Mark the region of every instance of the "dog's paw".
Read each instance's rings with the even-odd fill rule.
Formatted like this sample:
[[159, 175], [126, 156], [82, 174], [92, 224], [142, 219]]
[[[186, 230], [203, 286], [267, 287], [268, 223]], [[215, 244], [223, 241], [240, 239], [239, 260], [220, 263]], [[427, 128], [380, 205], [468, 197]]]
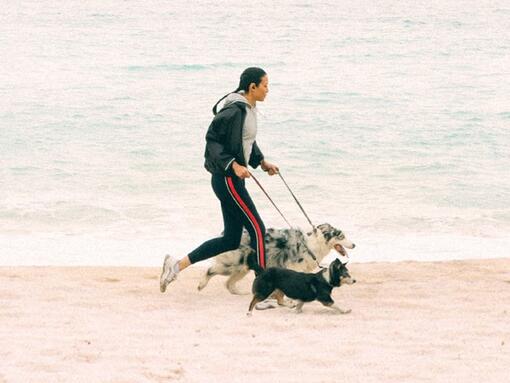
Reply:
[[197, 290], [200, 291], [204, 289], [206, 287], [207, 283], [202, 282], [201, 281], [197, 287]]
[[291, 308], [291, 309], [296, 307], [297, 305], [295, 301], [290, 299], [285, 298], [283, 302], [283, 306], [288, 307], [286, 308]]
[[247, 317], [251, 317], [252, 316], [252, 312], [250, 311], [249, 310], [246, 314]]
[[236, 288], [228, 288], [227, 286], [227, 288], [231, 294], [235, 295], [239, 295], [243, 296], [244, 295], [250, 295], [251, 293], [247, 291], [242, 291]]
[[255, 309], [260, 310], [264, 310], [277, 308], [277, 304], [276, 301], [270, 300], [267, 300], [260, 302], [255, 305]]
[[353, 310], [349, 309], [343, 309], [335, 305], [330, 305], [329, 307], [334, 310], [334, 313], [339, 314], [347, 314], [351, 312]]

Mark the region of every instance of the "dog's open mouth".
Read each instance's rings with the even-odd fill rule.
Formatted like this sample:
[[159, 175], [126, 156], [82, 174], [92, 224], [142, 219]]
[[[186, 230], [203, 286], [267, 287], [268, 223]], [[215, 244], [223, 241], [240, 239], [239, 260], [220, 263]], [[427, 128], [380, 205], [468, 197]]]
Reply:
[[336, 243], [334, 247], [337, 252], [343, 256], [349, 257], [345, 249], [342, 245]]

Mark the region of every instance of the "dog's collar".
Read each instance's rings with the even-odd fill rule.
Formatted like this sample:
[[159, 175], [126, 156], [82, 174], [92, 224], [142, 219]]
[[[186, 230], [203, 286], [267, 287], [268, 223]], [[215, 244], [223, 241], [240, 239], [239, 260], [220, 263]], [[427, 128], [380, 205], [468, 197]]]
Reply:
[[305, 245], [310, 255], [315, 262], [319, 268], [322, 268], [320, 264], [317, 260], [317, 258], [313, 252], [313, 250], [312, 252], [306, 243], [305, 244]]
[[330, 280], [330, 278], [326, 278], [324, 274], [330, 269], [328, 268], [327, 268], [319, 266], [322, 269], [319, 272], [322, 277], [327, 284], [331, 287], [333, 288], [334, 287]]
[[309, 253], [313, 259], [313, 260], [317, 262], [317, 258], [313, 252], [307, 247], [307, 248], [309, 252]]

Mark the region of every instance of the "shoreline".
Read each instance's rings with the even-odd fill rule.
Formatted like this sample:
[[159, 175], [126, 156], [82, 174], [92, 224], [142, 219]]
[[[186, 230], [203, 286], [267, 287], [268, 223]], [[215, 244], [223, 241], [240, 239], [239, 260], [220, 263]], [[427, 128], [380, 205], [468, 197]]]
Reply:
[[[207, 239], [205, 235], [195, 238], [193, 242], [183, 240], [179, 242], [173, 241], [168, 238], [117, 238], [97, 237], [91, 234], [72, 236], [49, 234], [17, 235], [0, 234], [0, 246], [3, 250], [0, 262], [0, 266], [70, 266], [74, 267], [91, 266], [120, 267], [161, 267], [165, 254], [170, 253], [178, 257], [187, 253]], [[349, 251], [350, 261], [358, 263], [413, 261], [438, 261], [507, 258], [510, 247], [510, 237], [480, 237], [456, 234], [402, 235], [387, 233], [379, 234], [363, 233], [363, 237], [354, 234], [353, 242], [357, 245], [355, 249]], [[324, 263], [330, 262], [337, 252], [332, 251]]]
[[[254, 312], [252, 317], [245, 316], [251, 295], [233, 296], [224, 288], [225, 277], [214, 277], [202, 292], [196, 289], [204, 269], [194, 266], [182, 273], [163, 295], [159, 291], [159, 267], [0, 267], [0, 356], [3, 362], [0, 377], [2, 383], [34, 381], [57, 382], [160, 382], [172, 380], [187, 382], [254, 382], [262, 379], [283, 382], [305, 381], [316, 382], [358, 381], [369, 382], [433, 382], [479, 380], [497, 382], [505, 380], [510, 357], [510, 258], [503, 259], [426, 262], [409, 261], [399, 262], [349, 263], [349, 270], [358, 283], [333, 290], [333, 299], [342, 307], [354, 310], [348, 315], [336, 315], [316, 302], [304, 305], [302, 315], [285, 308]], [[239, 288], [248, 292], [252, 278], [251, 274], [240, 282]]]

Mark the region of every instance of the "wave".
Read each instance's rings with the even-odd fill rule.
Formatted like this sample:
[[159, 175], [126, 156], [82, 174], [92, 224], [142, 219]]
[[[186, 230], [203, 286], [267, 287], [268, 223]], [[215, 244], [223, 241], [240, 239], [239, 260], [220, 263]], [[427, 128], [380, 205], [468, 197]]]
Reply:
[[[253, 63], [233, 62], [224, 62], [220, 63], [198, 64], [195, 63], [181, 64], [163, 64], [141, 65], [131, 65], [123, 68], [130, 72], [158, 71], [165, 72], [179, 71], [186, 72], [196, 72], [210, 70], [214, 70], [220, 68], [245, 68], [253, 65]], [[286, 65], [282, 62], [274, 62], [272, 63], [265, 63], [264, 68], [271, 68]]]

